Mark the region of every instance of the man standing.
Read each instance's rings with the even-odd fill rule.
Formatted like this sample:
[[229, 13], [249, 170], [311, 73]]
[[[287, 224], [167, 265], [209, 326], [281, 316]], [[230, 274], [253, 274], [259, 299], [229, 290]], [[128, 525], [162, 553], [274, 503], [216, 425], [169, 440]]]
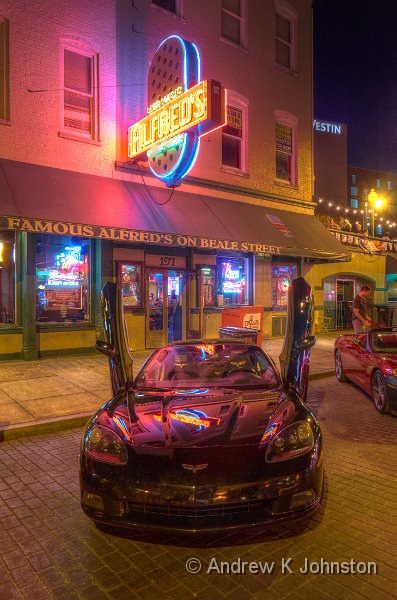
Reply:
[[366, 304], [365, 299], [370, 296], [371, 292], [371, 288], [367, 285], [361, 286], [361, 290], [353, 300], [353, 312], [352, 321], [355, 334], [363, 333], [366, 328], [370, 326], [370, 319], [367, 314], [366, 309]]

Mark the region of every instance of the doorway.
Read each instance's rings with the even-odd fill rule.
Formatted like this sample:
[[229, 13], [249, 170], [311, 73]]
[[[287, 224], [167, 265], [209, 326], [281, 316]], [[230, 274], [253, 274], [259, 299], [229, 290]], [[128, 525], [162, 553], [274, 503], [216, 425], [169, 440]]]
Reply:
[[185, 272], [178, 270], [170, 270], [150, 269], [145, 272], [146, 288], [146, 348], [148, 349], [160, 347], [186, 338], [186, 297]]
[[[344, 275], [342, 276], [333, 276], [324, 280], [324, 316], [331, 319], [329, 328], [334, 330], [343, 329], [348, 329], [352, 328], [352, 314], [353, 300], [360, 290], [362, 285], [370, 283], [366, 278], [352, 275]], [[368, 313], [372, 312], [372, 302], [369, 301]]]

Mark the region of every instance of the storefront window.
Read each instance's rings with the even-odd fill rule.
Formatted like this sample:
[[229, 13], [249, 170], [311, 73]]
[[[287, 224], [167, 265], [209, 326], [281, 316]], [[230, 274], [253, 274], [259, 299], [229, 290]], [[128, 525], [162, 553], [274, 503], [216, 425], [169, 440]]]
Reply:
[[124, 262], [119, 264], [119, 284], [122, 290], [123, 304], [125, 308], [142, 308], [142, 269], [141, 265], [133, 264]]
[[292, 280], [297, 276], [297, 265], [272, 265], [272, 308], [276, 311], [283, 311], [287, 309], [288, 297], [288, 290]]
[[66, 236], [43, 235], [37, 236], [36, 249], [36, 298], [37, 320], [41, 323], [81, 323], [89, 320], [89, 308], [90, 304], [89, 289], [90, 240]]
[[0, 231], [0, 325], [11, 324], [15, 324], [16, 320], [15, 309], [15, 233], [7, 231]]
[[218, 305], [244, 304], [248, 304], [248, 259], [217, 257], [218, 284]]
[[200, 271], [201, 283], [201, 291], [204, 302], [204, 307], [214, 306], [216, 303], [216, 288], [215, 284], [216, 278], [215, 267], [201, 267]]

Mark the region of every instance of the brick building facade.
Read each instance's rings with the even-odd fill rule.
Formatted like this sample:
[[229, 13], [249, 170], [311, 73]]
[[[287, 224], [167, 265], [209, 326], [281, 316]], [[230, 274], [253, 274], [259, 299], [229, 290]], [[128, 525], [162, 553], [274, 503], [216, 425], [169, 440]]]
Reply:
[[[205, 0], [201, 2], [149, 0], [39, 2], [0, 0], [0, 89], [3, 101], [0, 107], [0, 189], [4, 200], [0, 213], [3, 291], [0, 301], [0, 353], [3, 358], [33, 358], [56, 352], [80, 352], [92, 348], [100, 326], [99, 291], [105, 280], [118, 279], [123, 290], [126, 320], [132, 349], [141, 349], [183, 337], [213, 336], [217, 333], [225, 306], [264, 306], [264, 335], [280, 332], [289, 280], [300, 273], [301, 261], [347, 259], [346, 252], [313, 217], [312, 190], [312, 12], [310, 0], [230, 2]], [[219, 81], [227, 90], [226, 126], [203, 137], [195, 165], [179, 187], [168, 189], [148, 168], [148, 158], [142, 155], [136, 163], [127, 159], [128, 128], [144, 117], [151, 102], [147, 92], [149, 65], [160, 44], [172, 35], [194, 43], [200, 56], [202, 79]], [[175, 294], [180, 312], [179, 325], [170, 318]], [[171, 78], [171, 67], [164, 66], [164, 79]], [[181, 69], [175, 57], [172, 68]], [[177, 89], [173, 82], [166, 90]]]

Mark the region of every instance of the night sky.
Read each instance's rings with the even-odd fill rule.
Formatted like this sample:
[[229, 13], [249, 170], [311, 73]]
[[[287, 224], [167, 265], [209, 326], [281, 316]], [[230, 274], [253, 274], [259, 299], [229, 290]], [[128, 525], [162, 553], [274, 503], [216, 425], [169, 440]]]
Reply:
[[348, 161], [350, 165], [397, 173], [397, 0], [313, 0], [314, 45], [314, 118], [343, 123], [348, 124]]

